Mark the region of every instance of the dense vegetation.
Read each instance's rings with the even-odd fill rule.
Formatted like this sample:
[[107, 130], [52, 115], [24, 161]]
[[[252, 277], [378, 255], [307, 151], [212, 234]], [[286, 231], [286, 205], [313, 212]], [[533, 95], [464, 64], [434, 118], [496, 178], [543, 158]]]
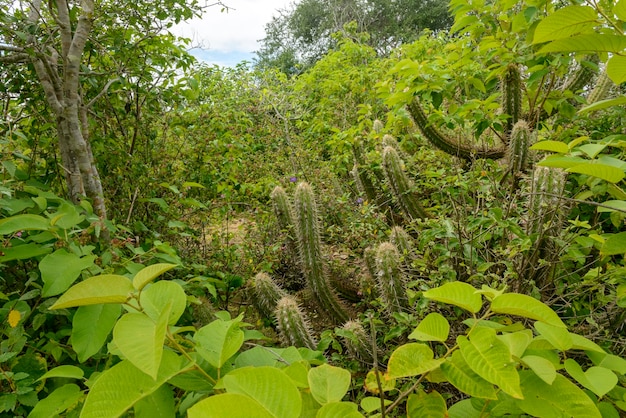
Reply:
[[325, 53], [300, 74], [287, 74], [275, 66], [220, 68], [197, 64], [166, 28], [201, 11], [197, 3], [174, 0], [135, 2], [0, 1], [0, 70], [2, 77], [0, 229], [3, 245], [0, 255], [0, 413], [7, 416], [378, 417], [618, 417], [626, 414], [626, 229], [624, 102], [626, 2], [568, 5], [544, 0], [480, 2], [452, 1], [449, 10], [455, 21], [449, 31], [426, 32], [389, 50], [377, 50], [359, 22], [346, 24]]

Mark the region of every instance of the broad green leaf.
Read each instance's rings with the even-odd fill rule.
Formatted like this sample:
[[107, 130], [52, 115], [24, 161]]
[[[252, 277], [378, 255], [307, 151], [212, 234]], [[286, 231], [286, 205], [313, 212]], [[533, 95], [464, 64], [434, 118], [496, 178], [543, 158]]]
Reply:
[[156, 379], [163, 353], [163, 348], [167, 326], [167, 319], [170, 311], [167, 309], [162, 312], [160, 319], [155, 321], [142, 313], [128, 313], [122, 316], [117, 322], [113, 330], [113, 341], [117, 347], [126, 358], [130, 362], [141, 371]]
[[562, 375], [557, 374], [554, 382], [550, 385], [545, 382], [532, 371], [521, 371], [521, 385], [524, 398], [516, 401], [517, 406], [531, 416], [548, 417], [601, 418], [601, 414], [592, 400], [577, 386]]
[[567, 168], [578, 165], [587, 161], [580, 157], [574, 156], [552, 155], [548, 155], [536, 165], [555, 168]]
[[540, 49], [539, 53], [564, 52], [586, 52], [591, 53], [606, 52], [621, 53], [626, 47], [626, 37], [620, 35], [593, 33], [595, 34], [589, 34], [577, 35], [570, 38], [557, 40], [551, 42]]
[[57, 377], [78, 379], [82, 379], [84, 375], [84, 371], [77, 366], [69, 365], [62, 365], [52, 369], [47, 372], [37, 380], [41, 380], [49, 378]]
[[548, 384], [552, 384], [555, 379], [557, 374], [556, 369], [553, 363], [549, 360], [543, 357], [538, 356], [534, 355], [525, 356], [521, 359], [524, 364], [528, 367], [541, 379]]
[[59, 227], [63, 229], [69, 229], [77, 225], [85, 219], [85, 216], [80, 214], [77, 210], [75, 206], [64, 202], [58, 208], [53, 218], [50, 222], [51, 225]]
[[419, 343], [410, 343], [399, 346], [392, 354], [388, 363], [388, 373], [390, 378], [396, 378], [414, 376], [424, 374], [439, 367], [441, 363], [445, 361], [444, 359], [434, 359], [434, 353], [427, 345]]
[[409, 395], [407, 402], [407, 418], [439, 418], [447, 416], [447, 409], [445, 401], [439, 392], [433, 391], [427, 394], [422, 389], [416, 394]]
[[424, 341], [446, 341], [448, 337], [450, 326], [446, 318], [440, 314], [435, 312], [429, 314], [419, 323], [417, 327], [409, 336], [409, 338]]
[[512, 293], [506, 293], [495, 298], [491, 305], [491, 311], [496, 313], [514, 315], [541, 321], [553, 325], [565, 328], [564, 324], [557, 314], [549, 307], [535, 298], [527, 295]]
[[585, 337], [579, 335], [574, 333], [570, 333], [570, 337], [572, 340], [572, 349], [579, 350], [590, 351], [605, 354], [605, 350], [595, 343]]
[[606, 72], [610, 79], [617, 85], [619, 85], [626, 81], [626, 57], [619, 55], [613, 55], [607, 62]]
[[597, 22], [597, 13], [592, 7], [574, 5], [564, 7], [550, 14], [539, 23], [535, 30], [533, 40], [534, 44], [546, 42], [569, 37], [582, 32], [591, 32]]
[[226, 393], [209, 397], [197, 403], [187, 410], [187, 418], [248, 418], [252, 417], [261, 418], [276, 418], [277, 416], [271, 414], [262, 407], [263, 406], [246, 395]]
[[364, 386], [367, 391], [374, 394], [379, 394], [380, 392], [378, 384], [380, 380], [380, 388], [383, 392], [390, 391], [396, 388], [396, 379], [390, 377], [387, 372], [378, 371], [378, 380], [376, 377], [376, 370], [370, 370], [367, 374], [364, 382]]
[[58, 249], [54, 253], [49, 254], [40, 261], [39, 268], [44, 285], [42, 293], [42, 296], [46, 297], [55, 296], [64, 292], [74, 283], [84, 269], [94, 266], [94, 262], [97, 257], [95, 255], [91, 255], [80, 257], [73, 253], [69, 253], [64, 249]]
[[183, 313], [186, 307], [187, 299], [185, 292], [178, 283], [169, 281], [160, 281], [150, 285], [143, 290], [140, 297], [140, 302], [146, 314], [155, 321], [164, 309], [169, 308], [170, 312], [167, 324], [174, 325]]
[[[593, 351], [587, 351], [587, 355], [592, 361], [594, 365], [606, 368], [614, 371], [622, 375], [626, 375], [626, 359], [611, 354], [601, 353]], [[624, 399], [626, 402], [626, 397]]]
[[[361, 399], [360, 406], [365, 412], [370, 413], [381, 409], [381, 399], [378, 397], [368, 396]], [[384, 405], [387, 406], [393, 402], [388, 399], [384, 399]]]
[[310, 366], [308, 362], [304, 360], [301, 361], [290, 363], [286, 368], [281, 369], [287, 376], [291, 378], [292, 382], [299, 388], [309, 388], [308, 373], [310, 369]]
[[134, 418], [170, 418], [176, 416], [176, 409], [173, 391], [169, 385], [164, 384], [153, 393], [137, 402], [134, 407]]
[[241, 317], [235, 319], [226, 321], [219, 319], [203, 327], [196, 332], [194, 339], [197, 344], [196, 349], [199, 354], [204, 358], [214, 367], [221, 368], [229, 358], [233, 356], [242, 346], [244, 339], [244, 334], [240, 327]]
[[581, 366], [573, 359], [567, 359], [564, 363], [565, 368], [569, 375], [577, 381], [582, 386], [590, 390], [599, 397], [602, 397], [614, 388], [618, 382], [618, 379], [614, 372], [606, 368], [602, 367], [593, 366], [584, 371], [583, 371]]
[[127, 301], [134, 289], [129, 279], [123, 276], [115, 275], [99, 275], [87, 279], [74, 285], [63, 294], [49, 309], [60, 309], [79, 306], [109, 303], [123, 303]]
[[72, 331], [70, 341], [74, 350], [78, 356], [78, 361], [82, 363], [100, 350], [106, 341], [121, 313], [121, 306], [118, 304], [98, 304], [98, 305], [79, 306], [72, 319]]
[[0, 235], [8, 235], [19, 231], [34, 230], [48, 230], [50, 226], [49, 220], [41, 216], [32, 214], [21, 214], [2, 219], [0, 221]]
[[463, 357], [472, 370], [487, 381], [496, 385], [501, 388], [504, 392], [515, 398], [522, 399], [522, 394], [519, 381], [519, 376], [514, 363], [511, 358], [511, 354], [505, 344], [496, 338], [496, 334], [494, 330], [487, 328], [476, 328], [471, 332], [469, 341], [465, 336], [457, 336], [457, 342]]
[[449, 418], [483, 418], [483, 415], [481, 411], [474, 408], [472, 399], [465, 399], [451, 406], [448, 411], [449, 415]]
[[602, 202], [602, 206], [597, 207], [597, 212], [601, 213], [608, 212], [613, 212], [617, 211], [626, 212], [626, 201], [622, 200], [610, 200]]
[[159, 263], [145, 267], [136, 274], [133, 279], [133, 285], [136, 290], [141, 290], [146, 285], [164, 273], [176, 267], [176, 264], [163, 263]]
[[5, 262], [13, 260], [19, 260], [33, 258], [50, 253], [53, 249], [50, 247], [35, 243], [26, 243], [28, 244], [17, 245], [12, 247], [2, 248], [0, 258], [0, 262]]
[[566, 351], [572, 348], [573, 342], [570, 334], [566, 328], [545, 323], [541, 321], [537, 321], [534, 325], [536, 329], [542, 337], [549, 341], [552, 346], [557, 349], [561, 351]]
[[249, 367], [240, 369], [236, 369], [228, 373], [223, 379], [223, 383], [228, 393], [234, 393], [248, 396], [260, 404], [263, 410], [272, 416], [284, 418], [296, 418], [300, 416], [300, 412], [302, 408], [302, 400], [298, 389], [288, 376], [280, 370], [272, 367], [264, 366], [256, 368]]
[[75, 384], [66, 384], [56, 389], [49, 395], [45, 398], [37, 402], [35, 406], [28, 416], [30, 418], [46, 418], [58, 416], [67, 409], [77, 404], [84, 395], [82, 390]]
[[620, 96], [620, 97], [608, 99], [596, 102], [590, 105], [586, 106], [582, 108], [578, 111], [579, 114], [583, 114], [604, 109], [615, 106], [620, 106], [626, 104], [626, 96]]
[[584, 152], [588, 157], [592, 159], [596, 158], [596, 156], [606, 148], [608, 144], [602, 144], [595, 143], [591, 144], [584, 144], [577, 147], [577, 150]]
[[602, 246], [600, 250], [600, 254], [605, 256], [622, 254], [626, 254], [626, 232], [622, 232], [610, 235], [606, 240]]
[[322, 365], [311, 369], [308, 373], [308, 381], [311, 392], [316, 401], [323, 405], [327, 403], [341, 401], [349, 389], [351, 381], [351, 373], [344, 369], [326, 364]]
[[609, 165], [591, 162], [581, 164], [567, 168], [566, 171], [573, 173], [583, 174], [588, 175], [602, 179], [612, 183], [616, 183], [622, 180], [625, 176], [624, 171], [618, 168]]
[[569, 152], [568, 145], [560, 141], [549, 140], [545, 140], [536, 143], [531, 146], [530, 149], [535, 150], [546, 151], [553, 152], [561, 154], [565, 154]]
[[431, 289], [423, 293], [423, 296], [429, 299], [457, 306], [470, 312], [475, 313], [479, 311], [482, 307], [482, 298], [475, 288], [466, 283], [457, 281], [458, 282], [450, 282], [436, 288]]
[[511, 332], [500, 335], [496, 335], [498, 339], [506, 344], [510, 351], [512, 355], [518, 358], [521, 358], [524, 352], [532, 340], [533, 336], [532, 331], [528, 329], [524, 329], [524, 330], [516, 332]]
[[494, 386], [474, 372], [469, 366], [463, 357], [460, 351], [456, 350], [449, 359], [449, 360], [441, 364], [441, 370], [450, 383], [462, 392], [473, 397], [496, 400], [497, 396]]
[[365, 418], [362, 414], [358, 412], [358, 406], [351, 402], [331, 402], [324, 405], [317, 411], [316, 418]]
[[186, 367], [184, 361], [171, 351], [164, 351], [161, 363], [155, 380], [138, 369], [128, 360], [124, 360], [101, 374], [91, 388], [83, 407], [80, 417], [85, 418], [118, 417], [142, 399], [150, 395], [168, 380], [182, 371]]
[[613, 10], [614, 14], [622, 21], [625, 22], [626, 20], [626, 1], [624, 0], [620, 0], [614, 5]]

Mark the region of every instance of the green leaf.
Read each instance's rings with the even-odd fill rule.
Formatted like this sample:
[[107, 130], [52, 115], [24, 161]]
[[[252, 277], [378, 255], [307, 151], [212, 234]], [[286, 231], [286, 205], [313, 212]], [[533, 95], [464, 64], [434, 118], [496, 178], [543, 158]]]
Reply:
[[276, 418], [276, 416], [269, 413], [259, 403], [247, 396], [239, 394], [225, 393], [227, 394], [221, 394], [207, 398], [197, 403], [187, 410], [187, 418], [248, 418], [252, 417], [265, 418]]
[[473, 399], [465, 399], [451, 406], [448, 412], [449, 414], [449, 418], [483, 418], [484, 416], [481, 411], [476, 409], [473, 407], [474, 401]]
[[58, 208], [53, 218], [50, 222], [50, 225], [57, 226], [63, 229], [69, 229], [77, 225], [85, 219], [84, 215], [79, 214], [74, 205], [68, 204], [70, 203], [63, 202]]
[[[378, 397], [368, 396], [361, 399], [360, 406], [365, 412], [370, 413], [375, 411], [381, 409], [381, 399]], [[386, 398], [384, 401], [385, 406], [391, 405], [392, 401]]]
[[555, 52], [586, 52], [591, 53], [606, 52], [621, 53], [626, 47], [626, 37], [620, 35], [604, 34], [597, 33], [593, 34], [587, 34], [574, 36], [566, 39], [555, 40], [541, 48], [539, 54]]
[[510, 351], [512, 355], [518, 358], [522, 357], [524, 352], [532, 340], [533, 336], [532, 331], [528, 329], [524, 329], [524, 330], [516, 332], [509, 332], [501, 335], [497, 335], [498, 339], [506, 344]]
[[549, 324], [537, 320], [534, 325], [539, 334], [544, 338], [555, 348], [561, 351], [566, 351], [572, 348], [573, 342], [570, 334], [566, 328]]
[[436, 288], [431, 289], [423, 293], [424, 297], [440, 302], [454, 305], [473, 313], [478, 312], [482, 307], [482, 298], [475, 288], [464, 282], [450, 282]]
[[0, 235], [8, 235], [19, 231], [34, 230], [40, 230], [47, 231], [50, 227], [49, 220], [39, 215], [29, 214], [21, 214], [0, 220]]
[[399, 346], [392, 354], [388, 363], [388, 373], [390, 378], [396, 378], [414, 376], [426, 373], [439, 367], [445, 360], [443, 359], [434, 359], [434, 353], [427, 345], [419, 343], [409, 343]]
[[78, 379], [82, 379], [84, 375], [83, 370], [76, 366], [70, 365], [64, 365], [53, 368], [40, 377], [37, 381], [55, 377], [69, 378]]
[[196, 332], [194, 339], [197, 344], [196, 348], [197, 352], [211, 364], [214, 368], [221, 368], [226, 362], [231, 357], [241, 348], [244, 340], [244, 334], [240, 327], [241, 317], [226, 321], [219, 319], [203, 327]]
[[318, 411], [315, 418], [335, 418], [339, 417], [346, 418], [366, 418], [362, 414], [358, 412], [358, 406], [351, 402], [332, 402], [323, 405]]
[[161, 275], [166, 272], [176, 267], [176, 264], [163, 263], [159, 263], [145, 267], [136, 274], [133, 279], [133, 285], [136, 290], [140, 290], [153, 280]]
[[616, 183], [622, 180], [625, 176], [624, 171], [618, 168], [609, 165], [592, 162], [588, 162], [567, 168], [568, 172], [588, 175], [602, 179], [612, 183]]
[[447, 340], [449, 334], [450, 326], [447, 320], [440, 314], [435, 312], [429, 314], [419, 323], [417, 327], [409, 336], [409, 338], [424, 341], [440, 341], [442, 342]]
[[69, 408], [77, 404], [84, 395], [80, 388], [75, 384], [66, 384], [56, 389], [44, 399], [39, 400], [28, 416], [30, 418], [47, 418], [57, 416]]
[[49, 309], [60, 309], [79, 306], [109, 303], [123, 303], [127, 301], [134, 289], [130, 280], [123, 276], [115, 275], [99, 275], [87, 279], [73, 286], [58, 299]]
[[142, 399], [149, 396], [168, 380], [183, 370], [186, 366], [184, 361], [171, 351], [164, 351], [161, 363], [155, 380], [138, 369], [128, 360], [124, 360], [101, 374], [92, 386], [82, 409], [81, 418], [118, 417]]
[[507, 293], [496, 297], [491, 304], [491, 311], [496, 313], [514, 315], [541, 321], [551, 325], [558, 326], [565, 328], [565, 325], [556, 313], [549, 307], [535, 298], [527, 295], [512, 293]]
[[588, 157], [592, 159], [596, 158], [596, 156], [606, 148], [608, 144], [599, 144], [596, 143], [592, 144], [584, 144], [577, 147], [577, 150], [584, 152]]
[[441, 370], [450, 383], [462, 392], [473, 397], [493, 400], [497, 399], [496, 391], [493, 385], [474, 372], [469, 366], [459, 350], [453, 352], [449, 360], [441, 364]]
[[602, 397], [610, 391], [617, 385], [618, 379], [614, 372], [606, 368], [602, 367], [593, 366], [584, 371], [582, 369], [580, 365], [573, 359], [567, 359], [564, 363], [565, 368], [569, 375], [584, 387], [590, 390], [599, 397]]
[[[587, 351], [587, 355], [592, 361], [594, 365], [606, 368], [614, 371], [622, 375], [626, 375], [626, 359], [611, 354], [601, 353], [593, 351]], [[624, 400], [626, 401], [626, 397]]]
[[603, 244], [600, 250], [600, 254], [604, 256], [623, 254], [626, 254], [626, 232], [621, 232], [619, 233], [610, 235]]
[[464, 336], [457, 337], [457, 342], [463, 357], [472, 370], [487, 381], [496, 385], [501, 388], [504, 392], [515, 398], [520, 399], [523, 397], [521, 392], [519, 376], [507, 346], [502, 342], [496, 338], [496, 334], [493, 329], [480, 327], [473, 330], [470, 335], [471, 340]]
[[422, 389], [416, 394], [409, 395], [407, 402], [407, 418], [426, 418], [430, 417], [435, 418], [439, 418], [447, 416], [447, 409], [445, 401], [439, 392], [433, 391], [427, 394]]
[[533, 44], [541, 43], [569, 37], [582, 32], [589, 32], [593, 30], [597, 20], [597, 14], [593, 7], [572, 5], [564, 7], [550, 14], [539, 23], [534, 31]]
[[548, 155], [536, 165], [548, 167], [557, 168], [567, 168], [578, 165], [582, 163], [588, 161], [580, 157], [574, 156], [550, 155]]
[[626, 212], [626, 201], [622, 200], [611, 200], [602, 202], [603, 206], [597, 207], [597, 212], [602, 213], [609, 212], [609, 213], [618, 211], [621, 212]]
[[5, 262], [13, 260], [19, 260], [33, 258], [50, 253], [52, 250], [52, 248], [48, 246], [42, 246], [41, 244], [31, 243], [26, 244], [18, 245], [12, 247], [2, 248], [0, 259], [0, 262]]
[[567, 154], [569, 151], [568, 145], [560, 141], [549, 140], [546, 140], [535, 143], [529, 149], [536, 150], [553, 152], [561, 154]]
[[545, 382], [532, 371], [520, 371], [521, 379], [521, 385], [524, 397], [524, 400], [516, 400], [516, 405], [525, 412], [532, 416], [543, 417], [565, 417], [588, 418], [601, 418], [601, 414], [592, 400], [577, 386], [562, 375], [557, 374], [554, 382], [550, 385]]
[[186, 307], [187, 299], [185, 292], [178, 283], [169, 281], [160, 281], [151, 285], [143, 289], [140, 298], [140, 302], [146, 314], [155, 321], [164, 309], [169, 308], [170, 312], [167, 324], [174, 325], [182, 315]]
[[262, 408], [263, 412], [268, 412], [270, 416], [289, 418], [296, 418], [300, 416], [300, 412], [302, 408], [302, 401], [299, 390], [287, 375], [280, 370], [272, 367], [264, 366], [259, 368], [248, 367], [231, 371], [223, 379], [223, 383], [228, 393], [232, 393], [246, 395], [260, 404]]
[[620, 85], [626, 81], [626, 57], [619, 55], [613, 55], [607, 62], [606, 72], [609, 77], [616, 85]]
[[72, 319], [72, 331], [70, 341], [74, 350], [78, 356], [78, 361], [82, 363], [100, 350], [106, 341], [121, 313], [121, 306], [118, 304], [98, 304], [98, 305], [79, 306]]
[[590, 105], [583, 107], [577, 112], [582, 115], [591, 112], [604, 109], [609, 107], [618, 106], [626, 104], [626, 96], [620, 96], [620, 97], [608, 99], [596, 102]]
[[134, 418], [170, 418], [176, 416], [176, 408], [173, 391], [169, 385], [165, 384], [160, 386], [161, 387], [148, 396], [138, 401], [134, 407]]
[[55, 296], [64, 292], [74, 283], [84, 269], [94, 266], [94, 262], [97, 257], [95, 255], [91, 255], [80, 257], [73, 253], [69, 253], [64, 249], [60, 249], [48, 255], [41, 260], [39, 264], [39, 268], [44, 285], [42, 293], [42, 296], [46, 297]]
[[614, 14], [622, 21], [625, 22], [626, 20], [626, 1], [624, 0], [620, 0], [614, 5], [613, 10]]
[[534, 355], [523, 356], [521, 360], [528, 367], [540, 378], [545, 382], [550, 385], [554, 382], [557, 374], [556, 369], [553, 363], [549, 360], [543, 357], [538, 356]]
[[344, 369], [326, 364], [313, 368], [308, 373], [308, 381], [311, 392], [316, 401], [323, 405], [327, 403], [341, 401], [347, 392], [350, 386], [351, 378], [350, 372]]

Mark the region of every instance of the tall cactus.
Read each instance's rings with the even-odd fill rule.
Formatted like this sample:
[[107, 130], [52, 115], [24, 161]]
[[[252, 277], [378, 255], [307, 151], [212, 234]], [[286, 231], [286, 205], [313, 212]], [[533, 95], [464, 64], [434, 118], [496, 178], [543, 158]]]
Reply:
[[508, 160], [508, 168], [507, 173], [509, 173], [516, 177], [527, 170], [528, 164], [529, 148], [532, 142], [532, 134], [527, 122], [523, 120], [519, 120], [514, 126], [512, 130], [507, 154]]
[[594, 87], [591, 91], [587, 97], [587, 103], [592, 104], [605, 99], [608, 95], [610, 91], [614, 84], [607, 74], [606, 69], [603, 72], [599, 74], [598, 78]]
[[292, 205], [284, 189], [280, 186], [276, 186], [270, 196], [274, 212], [280, 229], [286, 232], [284, 239], [284, 247], [286, 255], [282, 260], [286, 268], [284, 274], [281, 278], [281, 284], [285, 289], [294, 290], [301, 289], [304, 285], [304, 281], [297, 265], [298, 255], [298, 249], [294, 234], [294, 219]]
[[412, 185], [402, 168], [402, 163], [398, 154], [394, 148], [388, 146], [383, 149], [383, 166], [386, 177], [394, 195], [409, 218], [412, 219], [428, 218], [429, 216], [418, 201], [417, 197], [412, 190]]
[[373, 364], [373, 350], [371, 338], [364, 328], [360, 321], [356, 320], [346, 322], [341, 328], [340, 335], [344, 345], [352, 355], [362, 362], [370, 366]]
[[312, 290], [320, 307], [326, 311], [335, 322], [342, 323], [348, 320], [348, 314], [326, 279], [321, 247], [321, 242], [319, 230], [317, 209], [312, 188], [308, 183], [302, 182], [297, 187], [295, 192], [294, 205], [295, 224], [302, 270], [308, 285]]
[[379, 245], [376, 256], [377, 278], [376, 276], [379, 291], [384, 306], [388, 313], [392, 314], [396, 312], [409, 310], [409, 304], [404, 281], [399, 267], [400, 263], [399, 253], [396, 247], [388, 241]]
[[503, 111], [509, 116], [506, 122], [506, 135], [511, 136], [514, 125], [522, 118], [522, 93], [521, 76], [519, 68], [517, 64], [509, 64], [506, 68], [501, 80], [502, 102]]
[[278, 302], [282, 298], [287, 295], [285, 291], [277, 285], [267, 273], [263, 272], [259, 272], [254, 277], [250, 284], [251, 286], [251, 298], [258, 311], [264, 316], [268, 318], [272, 318]]
[[280, 299], [277, 304], [275, 311], [275, 315], [280, 336], [285, 345], [292, 345], [298, 347], [305, 347], [314, 350], [318, 346], [313, 336], [307, 319], [304, 313], [298, 305], [294, 297], [287, 295]]
[[293, 225], [293, 217], [290, 203], [287, 195], [284, 189], [280, 186], [276, 186], [273, 190], [270, 196], [273, 206], [274, 212], [278, 221], [279, 227], [284, 230], [290, 230]]

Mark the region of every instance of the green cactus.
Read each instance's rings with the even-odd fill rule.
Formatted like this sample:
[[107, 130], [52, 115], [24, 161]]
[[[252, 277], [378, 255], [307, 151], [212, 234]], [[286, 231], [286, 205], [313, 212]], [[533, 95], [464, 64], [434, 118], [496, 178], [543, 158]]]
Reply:
[[385, 309], [391, 314], [401, 311], [407, 312], [409, 309], [408, 297], [406, 293], [405, 285], [400, 268], [400, 257], [396, 246], [388, 242], [379, 245], [376, 255], [376, 262], [377, 274], [376, 279], [380, 295]]
[[594, 88], [587, 97], [587, 103], [590, 105], [599, 101], [606, 99], [609, 94], [611, 89], [614, 85], [614, 84], [607, 74], [606, 70], [599, 74], [599, 75]]
[[507, 154], [508, 160], [508, 173], [516, 176], [519, 174], [523, 173], [527, 170], [528, 162], [529, 148], [532, 142], [532, 134], [527, 122], [523, 120], [519, 120], [514, 126], [512, 130]]
[[521, 76], [519, 68], [517, 64], [509, 64], [506, 68], [501, 80], [502, 94], [502, 107], [504, 112], [509, 116], [506, 122], [505, 132], [508, 138], [512, 133], [513, 128], [522, 116], [522, 93]]
[[407, 216], [411, 219], [421, 219], [428, 218], [428, 215], [424, 209], [418, 201], [417, 197], [412, 191], [412, 185], [402, 168], [402, 163], [397, 152], [394, 148], [388, 146], [383, 149], [383, 166], [386, 177], [394, 195]]
[[373, 122], [372, 130], [377, 134], [380, 134], [384, 128], [383, 122], [377, 119]]
[[270, 195], [273, 206], [274, 212], [278, 221], [279, 227], [283, 230], [290, 230], [293, 225], [293, 218], [291, 206], [289, 199], [284, 189], [280, 186], [276, 186]]
[[321, 249], [321, 242], [318, 223], [318, 214], [312, 188], [307, 183], [303, 182], [297, 185], [294, 201], [294, 209], [296, 232], [302, 269], [307, 283], [312, 290], [320, 307], [336, 322], [342, 323], [348, 320], [348, 314], [326, 279]]
[[416, 124], [426, 139], [439, 149], [451, 155], [470, 161], [479, 158], [499, 159], [504, 157], [507, 149], [503, 146], [492, 148], [479, 148], [461, 143], [446, 136], [430, 123], [416, 95], [407, 107]]
[[352, 355], [360, 361], [370, 366], [373, 364], [373, 349], [371, 339], [369, 335], [365, 330], [360, 321], [356, 320], [346, 322], [338, 333], [340, 336], [343, 344]]
[[301, 310], [293, 296], [287, 295], [280, 299], [277, 304], [274, 312], [280, 337], [286, 346], [292, 345], [298, 347], [305, 347], [314, 350], [317, 348], [317, 343], [313, 336], [307, 319], [303, 311]]
[[597, 69], [597, 65], [599, 61], [598, 55], [593, 55], [586, 61], [581, 62], [577, 69], [572, 72], [571, 76], [566, 79], [561, 90], [564, 91], [568, 90], [575, 93], [580, 91], [590, 83], [598, 72]]
[[389, 146], [390, 146], [395, 149], [399, 154], [400, 152], [400, 148], [398, 143], [396, 139], [392, 136], [388, 134], [387, 134], [383, 136], [382, 142], [383, 148]]
[[280, 299], [287, 295], [285, 291], [279, 286], [272, 279], [267, 273], [259, 272], [254, 277], [250, 284], [252, 302], [260, 313], [267, 318], [272, 318], [277, 304]]

